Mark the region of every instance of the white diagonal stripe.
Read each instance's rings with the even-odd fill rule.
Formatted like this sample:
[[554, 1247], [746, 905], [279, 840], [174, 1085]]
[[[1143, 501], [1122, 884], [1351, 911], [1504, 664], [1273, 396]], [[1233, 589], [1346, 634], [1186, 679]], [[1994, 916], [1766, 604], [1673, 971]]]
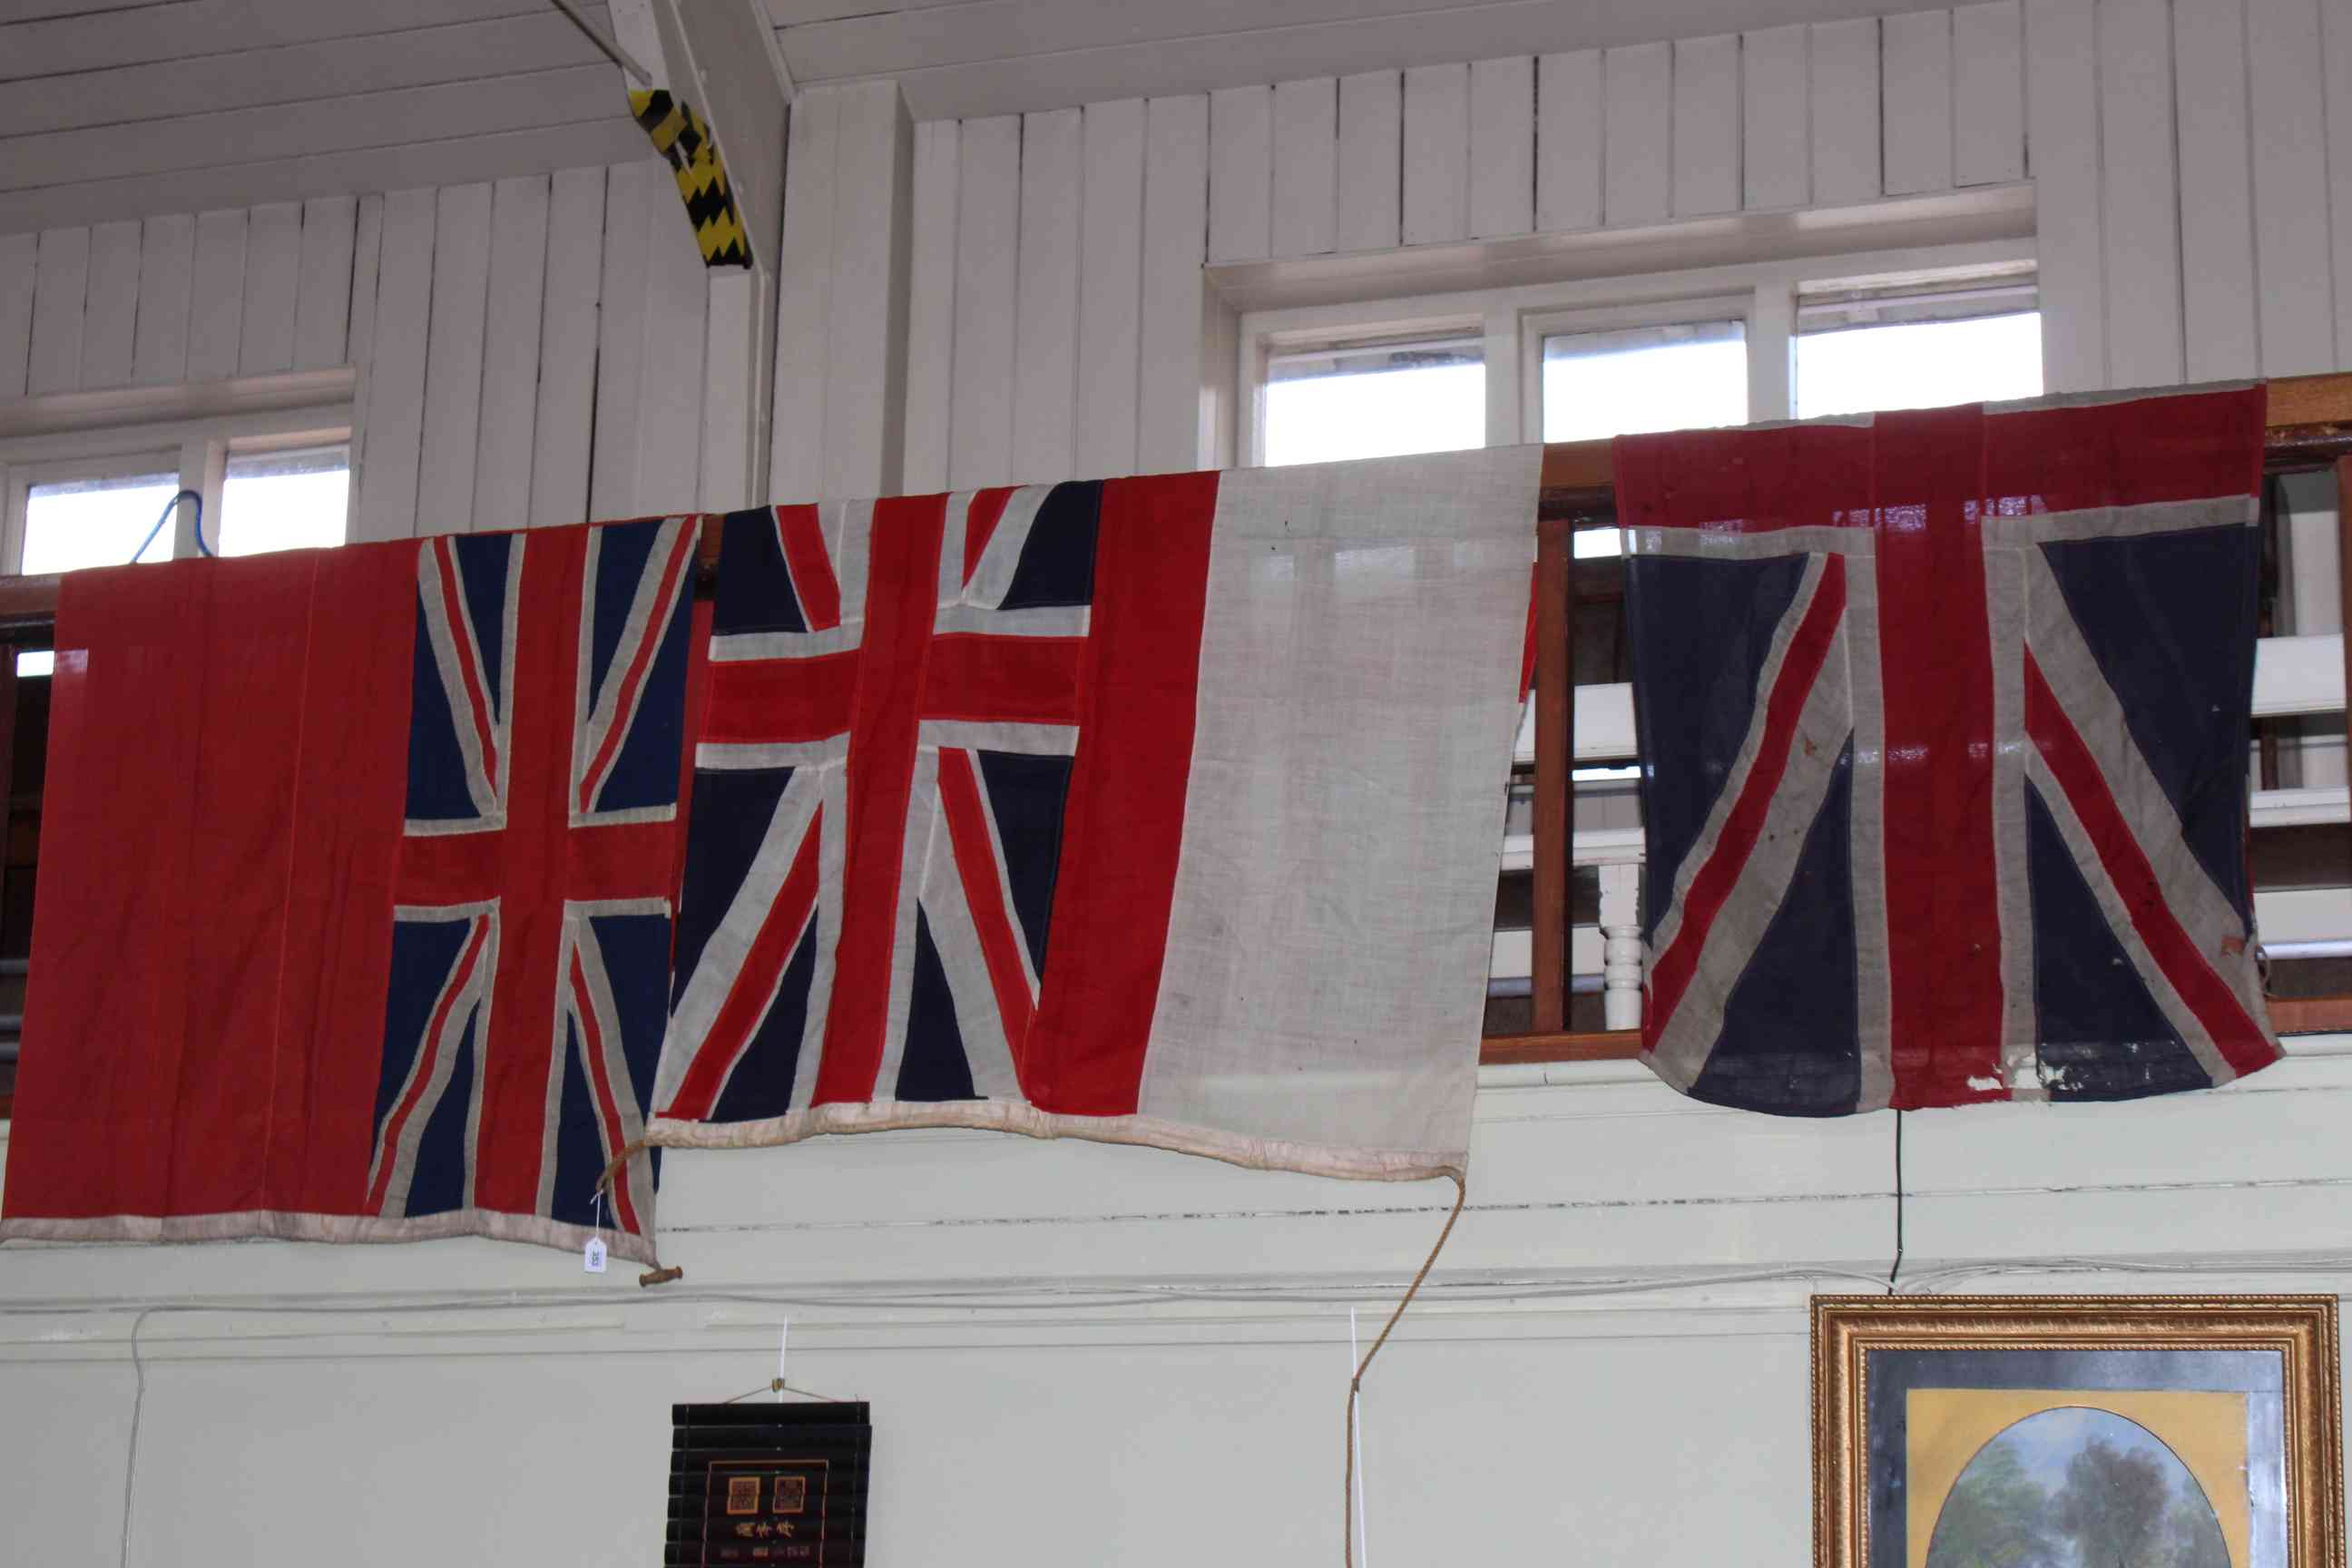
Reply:
[[2250, 1017], [2265, 1017], [2250, 937], [2239, 911], [2189, 847], [2177, 810], [2130, 733], [2120, 701], [2083, 638], [2042, 553], [2025, 551], [2027, 636], [2033, 657], [2065, 717], [2093, 757], [2113, 798], [2154, 871], [2168, 907], [2203, 957], [2228, 983]]
[[[425, 629], [450, 712], [452, 729], [465, 765], [467, 792], [481, 819], [453, 826], [441, 819], [416, 819], [410, 831], [436, 825], [445, 832], [487, 831], [503, 824], [498, 795], [488, 773], [455, 638], [465, 636], [469, 648], [473, 642], [462, 606], [447, 604], [436, 563], [449, 542], [446, 536], [430, 541], [419, 552], [418, 583]], [[496, 736], [496, 708], [486, 689], [485, 698]], [[481, 670], [476, 648], [477, 670]]]
[[911, 1006], [912, 973], [916, 942], [918, 893], [922, 873], [931, 853], [934, 834], [944, 837], [943, 814], [937, 809], [938, 752], [919, 750], [909, 793], [900, 868], [896, 879], [898, 892], [884, 1050], [873, 1087], [871, 1099], [893, 1100], [905, 1049]]
[[[2237, 1077], [2199, 1017], [2182, 998], [2142, 940], [2128, 910], [2063, 790], [2037, 750], [2028, 755], [2027, 775], [2047, 806], [2078, 872], [2083, 876], [2114, 935], [2152, 1000], [2216, 1086]], [[2045, 1088], [2065, 1088], [2063, 1082], [2053, 1082], [2053, 1072], [2037, 1060], [2037, 1075]]]
[[[1853, 730], [1846, 659], [1832, 647], [1805, 699], [1787, 754], [1787, 766], [1769, 803], [1761, 829], [1706, 935], [1688, 982], [1647, 1059], [1663, 1079], [1686, 1093], [1705, 1068], [1709, 1053], [1723, 1031], [1727, 1003], [1778, 912]], [[1645, 984], [1667, 948], [1661, 943], [1645, 963]]]
[[[963, 605], [989, 609], [1001, 605], [1015, 577], [1022, 554], [1038, 512], [1054, 487], [1050, 485], [1032, 485], [1017, 488], [1010, 497], [968, 584], [963, 584], [959, 597]], [[969, 496], [959, 497], [968, 503]]]
[[752, 944], [768, 916], [796, 857], [821, 795], [822, 784], [810, 770], [796, 771], [782, 794], [742, 883], [706, 945], [672, 1012], [661, 1058], [654, 1103], [665, 1107], [673, 1100], [691, 1062], [705, 1047], [717, 1016], [740, 978]]
[[1769, 701], [1793, 637], [1818, 593], [1826, 571], [1827, 558], [1817, 554], [1808, 558], [1796, 592], [1775, 629], [1759, 673], [1749, 725], [1701, 830], [1676, 868], [1664, 912], [1657, 923], [1651, 945], [1654, 952], [1662, 953], [1671, 946], [1681, 928], [1685, 897], [1693, 879], [1709, 858], [1755, 765], [1768, 722]]

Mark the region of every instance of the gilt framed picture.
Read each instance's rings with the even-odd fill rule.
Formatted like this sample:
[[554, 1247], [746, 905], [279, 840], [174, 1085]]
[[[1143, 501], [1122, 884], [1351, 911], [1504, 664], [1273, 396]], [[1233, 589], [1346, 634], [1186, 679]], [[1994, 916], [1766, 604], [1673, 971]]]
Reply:
[[2345, 1549], [2336, 1302], [2333, 1297], [1815, 1297], [1812, 1301], [1815, 1568], [2343, 1568]]

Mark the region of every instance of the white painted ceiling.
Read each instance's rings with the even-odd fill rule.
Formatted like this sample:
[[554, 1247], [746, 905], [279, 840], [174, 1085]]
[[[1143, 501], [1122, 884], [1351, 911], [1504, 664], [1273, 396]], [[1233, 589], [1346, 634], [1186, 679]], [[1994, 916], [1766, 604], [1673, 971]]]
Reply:
[[[618, 74], [547, 0], [0, 0], [0, 232], [322, 195], [452, 182], [649, 155], [626, 115]], [[797, 86], [897, 75], [917, 119], [959, 117], [1370, 69], [1697, 36], [1799, 21], [1925, 8], [1922, 0], [764, 0]]]
[[1931, 8], [1933, 0], [765, 0], [795, 79], [803, 85], [888, 75], [899, 77], [917, 119], [952, 118], [1057, 107], [1104, 99], [1178, 92], [1401, 67], [1706, 36], [1786, 24]]

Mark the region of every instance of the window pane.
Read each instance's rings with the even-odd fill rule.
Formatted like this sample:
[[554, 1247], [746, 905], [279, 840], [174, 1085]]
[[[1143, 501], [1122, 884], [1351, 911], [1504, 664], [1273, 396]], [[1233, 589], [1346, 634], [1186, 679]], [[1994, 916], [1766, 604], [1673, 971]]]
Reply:
[[290, 548], [335, 546], [344, 542], [349, 481], [349, 447], [341, 446], [297, 451], [232, 455], [226, 465], [220, 526], [212, 544], [222, 556], [245, 555]]
[[1552, 335], [1545, 337], [1542, 382], [1544, 438], [1548, 441], [1591, 439], [1624, 434], [1743, 424], [1748, 419], [1745, 323], [1736, 321], [1660, 325], [1597, 332]]
[[26, 574], [50, 574], [94, 566], [169, 559], [173, 538], [171, 525], [155, 526], [180, 487], [176, 471], [160, 471], [114, 478], [70, 480], [31, 486], [27, 491], [25, 547], [21, 569]]
[[2034, 397], [2042, 392], [2040, 312], [2021, 311], [1953, 320], [1902, 322], [1802, 333], [1796, 340], [1796, 405], [1799, 417]]
[[1475, 338], [1433, 343], [1393, 344], [1275, 356], [1269, 363], [1265, 407], [1265, 462], [1268, 467], [1478, 447], [1485, 444], [1486, 394], [1482, 343]]

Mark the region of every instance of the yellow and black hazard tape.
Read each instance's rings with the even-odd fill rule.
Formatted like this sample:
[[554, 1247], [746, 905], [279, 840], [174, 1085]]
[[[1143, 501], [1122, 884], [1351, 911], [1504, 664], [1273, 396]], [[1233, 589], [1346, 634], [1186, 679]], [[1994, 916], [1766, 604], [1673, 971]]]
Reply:
[[716, 143], [701, 116], [690, 106], [659, 89], [630, 90], [629, 99], [635, 119], [672, 168], [677, 185], [693, 226], [705, 265], [751, 267], [751, 259], [739, 214]]

